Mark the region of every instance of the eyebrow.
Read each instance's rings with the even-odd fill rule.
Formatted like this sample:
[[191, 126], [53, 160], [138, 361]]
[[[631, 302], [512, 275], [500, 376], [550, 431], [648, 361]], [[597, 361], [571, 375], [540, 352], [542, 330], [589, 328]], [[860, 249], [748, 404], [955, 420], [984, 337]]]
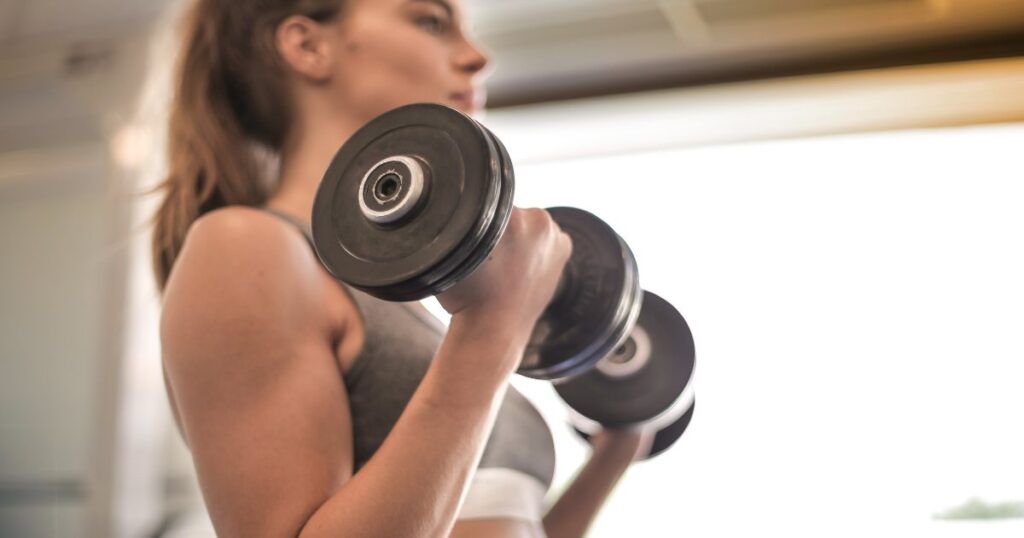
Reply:
[[428, 3], [434, 4], [440, 7], [445, 10], [449, 18], [455, 19], [455, 14], [454, 10], [451, 5], [445, 0], [410, 0], [411, 2]]

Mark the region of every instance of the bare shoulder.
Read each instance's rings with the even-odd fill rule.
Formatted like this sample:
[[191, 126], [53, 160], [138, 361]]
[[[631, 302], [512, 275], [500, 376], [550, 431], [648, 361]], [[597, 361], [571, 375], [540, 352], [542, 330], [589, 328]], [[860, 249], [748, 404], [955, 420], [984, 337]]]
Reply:
[[[318, 269], [316, 260], [300, 233], [295, 228], [264, 211], [253, 208], [236, 206], [218, 209], [199, 218], [190, 228], [178, 261], [179, 267], [186, 267], [190, 264], [203, 263], [203, 269], [223, 268], [240, 269], [237, 277], [280, 277]], [[251, 270], [243, 270], [248, 265]]]
[[188, 338], [193, 330], [206, 332], [210, 329], [233, 330], [256, 329], [285, 331], [293, 336], [308, 335], [310, 330], [328, 330], [330, 325], [339, 321], [326, 304], [324, 293], [324, 271], [300, 232], [292, 226], [261, 210], [244, 207], [228, 207], [207, 213], [192, 225], [168, 281], [164, 296], [163, 331], [169, 335]]

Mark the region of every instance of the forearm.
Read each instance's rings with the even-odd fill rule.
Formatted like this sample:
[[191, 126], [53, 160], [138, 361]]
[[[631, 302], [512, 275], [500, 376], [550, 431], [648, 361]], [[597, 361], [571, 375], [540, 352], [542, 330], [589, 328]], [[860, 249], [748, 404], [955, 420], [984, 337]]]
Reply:
[[610, 493], [634, 458], [635, 450], [621, 445], [596, 445], [590, 458], [569, 486], [545, 516], [543, 522], [546, 534], [550, 538], [572, 538], [583, 537]]
[[431, 537], [447, 535], [454, 523], [459, 502], [476, 467], [507, 386], [507, 382], [522, 354], [528, 334], [524, 331], [515, 331], [478, 317], [468, 319], [456, 316], [428, 372], [386, 440], [362, 470], [321, 506], [307, 522], [300, 536], [378, 536]]

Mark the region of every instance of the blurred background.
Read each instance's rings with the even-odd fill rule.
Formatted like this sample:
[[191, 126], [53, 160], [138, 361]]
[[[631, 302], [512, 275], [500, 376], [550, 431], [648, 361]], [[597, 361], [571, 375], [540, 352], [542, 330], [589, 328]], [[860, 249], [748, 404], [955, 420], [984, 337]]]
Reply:
[[[643, 286], [670, 300], [688, 318], [697, 343], [699, 408], [687, 433], [669, 453], [630, 469], [599, 518], [591, 536], [884, 535], [983, 537], [1024, 536], [1024, 282], [1024, 2], [1012, 0], [474, 0], [467, 2], [476, 32], [497, 61], [484, 122], [505, 142], [517, 167], [517, 206], [575, 205], [593, 211], [613, 225], [637, 253]], [[0, 537], [211, 537], [189, 458], [173, 426], [162, 382], [157, 329], [159, 306], [148, 258], [148, 223], [155, 200], [144, 194], [160, 180], [179, 3], [166, 0], [0, 0]], [[518, 379], [514, 382], [538, 404], [555, 433], [559, 459], [554, 496], [587, 457], [549, 384]]]

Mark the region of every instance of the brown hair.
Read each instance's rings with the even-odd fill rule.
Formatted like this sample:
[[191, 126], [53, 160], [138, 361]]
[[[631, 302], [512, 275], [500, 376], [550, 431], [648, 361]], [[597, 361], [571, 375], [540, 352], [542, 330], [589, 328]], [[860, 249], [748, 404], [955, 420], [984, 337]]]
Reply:
[[186, 15], [182, 47], [178, 61], [169, 124], [168, 161], [169, 171], [165, 181], [158, 188], [164, 195], [155, 215], [152, 248], [154, 269], [159, 289], [163, 289], [191, 224], [202, 215], [217, 208], [232, 205], [260, 206], [266, 203], [270, 193], [262, 181], [253, 151], [254, 142], [278, 153], [291, 124], [293, 113], [282, 61], [276, 49], [275, 36], [278, 25], [291, 15], [303, 15], [322, 23], [340, 15], [343, 0], [195, 0]]

